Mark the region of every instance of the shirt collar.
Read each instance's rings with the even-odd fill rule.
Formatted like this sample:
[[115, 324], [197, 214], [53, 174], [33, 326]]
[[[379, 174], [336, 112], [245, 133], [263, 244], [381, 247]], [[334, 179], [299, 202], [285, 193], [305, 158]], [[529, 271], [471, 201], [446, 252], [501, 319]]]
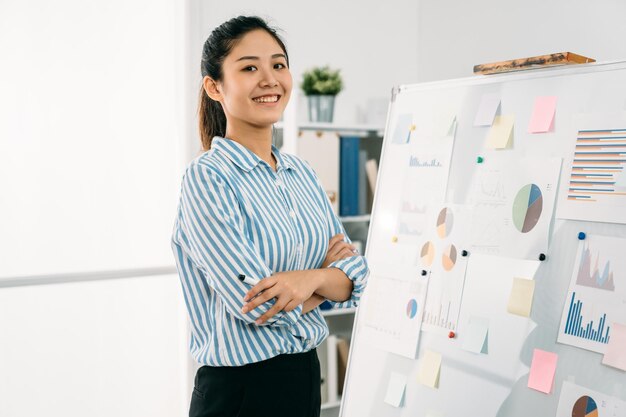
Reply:
[[[255, 168], [258, 164], [264, 164], [269, 165], [254, 153], [236, 141], [226, 138], [215, 136], [211, 143], [211, 148], [223, 153], [227, 157], [235, 164], [243, 170], [248, 172]], [[272, 145], [272, 151], [277, 161], [276, 171], [283, 169], [295, 169], [294, 165], [283, 156], [278, 149], [278, 148]]]

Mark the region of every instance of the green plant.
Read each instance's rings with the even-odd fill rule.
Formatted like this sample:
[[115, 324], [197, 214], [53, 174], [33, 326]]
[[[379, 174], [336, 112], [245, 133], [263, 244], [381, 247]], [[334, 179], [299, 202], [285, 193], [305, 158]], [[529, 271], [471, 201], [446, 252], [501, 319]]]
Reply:
[[341, 70], [332, 70], [327, 66], [322, 67], [316, 67], [303, 73], [303, 80], [300, 86], [306, 95], [336, 95], [343, 89], [343, 82], [339, 72]]

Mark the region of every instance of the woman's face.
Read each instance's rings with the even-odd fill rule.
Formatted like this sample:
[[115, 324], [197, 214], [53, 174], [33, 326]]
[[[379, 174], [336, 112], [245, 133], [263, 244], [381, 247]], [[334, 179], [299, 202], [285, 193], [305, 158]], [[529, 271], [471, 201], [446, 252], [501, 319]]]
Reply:
[[218, 84], [221, 102], [229, 125], [234, 125], [242, 123], [258, 127], [265, 127], [274, 123], [279, 120], [288, 102], [292, 88], [292, 79], [283, 50], [273, 37], [264, 30], [255, 30], [246, 34], [236, 45], [226, 57], [223, 63], [223, 79]]

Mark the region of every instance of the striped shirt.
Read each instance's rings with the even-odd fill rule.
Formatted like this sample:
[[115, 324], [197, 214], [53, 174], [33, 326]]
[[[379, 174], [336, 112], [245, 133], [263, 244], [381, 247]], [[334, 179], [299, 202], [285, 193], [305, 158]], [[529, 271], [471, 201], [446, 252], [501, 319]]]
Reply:
[[[275, 303], [270, 300], [246, 314], [241, 313], [244, 295], [252, 286], [238, 281], [239, 274], [261, 279], [278, 272], [321, 268], [326, 255], [330, 238], [337, 233], [345, 233], [315, 173], [307, 163], [293, 155], [281, 154], [274, 145], [272, 151], [277, 161], [276, 172], [268, 164], [242, 145], [229, 139], [214, 137], [210, 150], [195, 159], [189, 164], [182, 180], [181, 195], [172, 238], [172, 245], [191, 324], [190, 351], [198, 363], [213, 366], [239, 366], [268, 359], [277, 355], [306, 352], [318, 346], [328, 334], [328, 327], [318, 308], [302, 315], [302, 305], [290, 312], [281, 311], [261, 326], [254, 322]], [[331, 303], [335, 309], [356, 306], [364, 289], [368, 273], [367, 263], [362, 256], [353, 256], [332, 263], [329, 267], [340, 268], [353, 283], [353, 291], [348, 301]]]

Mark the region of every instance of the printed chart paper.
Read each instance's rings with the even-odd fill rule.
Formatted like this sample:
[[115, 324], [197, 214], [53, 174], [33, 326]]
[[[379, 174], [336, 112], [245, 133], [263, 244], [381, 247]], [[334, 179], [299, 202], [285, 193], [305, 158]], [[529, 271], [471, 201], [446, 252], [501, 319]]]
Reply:
[[439, 137], [426, 135], [421, 133], [415, 133], [409, 146], [405, 147], [406, 155], [404, 160], [406, 164], [402, 199], [398, 214], [396, 234], [399, 244], [408, 244], [417, 245], [426, 229], [427, 214], [432, 204], [440, 204], [444, 201], [447, 187], [454, 136]]
[[422, 276], [421, 271], [416, 268], [409, 269], [390, 266], [382, 266], [370, 265], [370, 276], [365, 293], [367, 306], [364, 324], [364, 329], [369, 335], [370, 340], [375, 340], [377, 348], [409, 358], [414, 359], [417, 351], [423, 315], [423, 308], [428, 286], [428, 275]]
[[549, 230], [555, 202], [557, 184], [561, 163], [561, 158], [524, 158], [516, 159], [500, 158], [496, 161], [488, 161], [479, 167], [471, 185], [470, 201], [473, 205], [473, 214], [471, 236], [471, 248], [473, 252], [530, 259], [536, 259], [540, 253], [547, 253]]
[[579, 116], [577, 134], [573, 141], [574, 145], [571, 159], [568, 163], [568, 172], [563, 176], [557, 217], [569, 219], [626, 224], [626, 116], [622, 113], [616, 116]]
[[626, 247], [626, 239], [596, 235], [587, 235], [586, 239], [579, 242], [578, 252], [568, 292], [565, 301], [559, 331], [558, 342], [600, 353], [604, 353], [611, 337], [614, 323], [626, 323], [626, 257], [623, 252]]
[[562, 386], [557, 410], [556, 417], [616, 417], [626, 415], [626, 402], [614, 397], [574, 384], [573, 382], [565, 381]]
[[469, 235], [469, 228], [471, 224], [471, 208], [459, 205], [442, 205], [436, 207], [429, 217], [429, 226], [424, 239], [419, 248], [419, 259], [418, 263], [423, 270], [430, 271], [430, 278], [422, 328], [425, 331], [438, 333], [447, 336], [450, 331], [457, 331], [468, 257], [463, 255], [463, 251], [468, 249]]

